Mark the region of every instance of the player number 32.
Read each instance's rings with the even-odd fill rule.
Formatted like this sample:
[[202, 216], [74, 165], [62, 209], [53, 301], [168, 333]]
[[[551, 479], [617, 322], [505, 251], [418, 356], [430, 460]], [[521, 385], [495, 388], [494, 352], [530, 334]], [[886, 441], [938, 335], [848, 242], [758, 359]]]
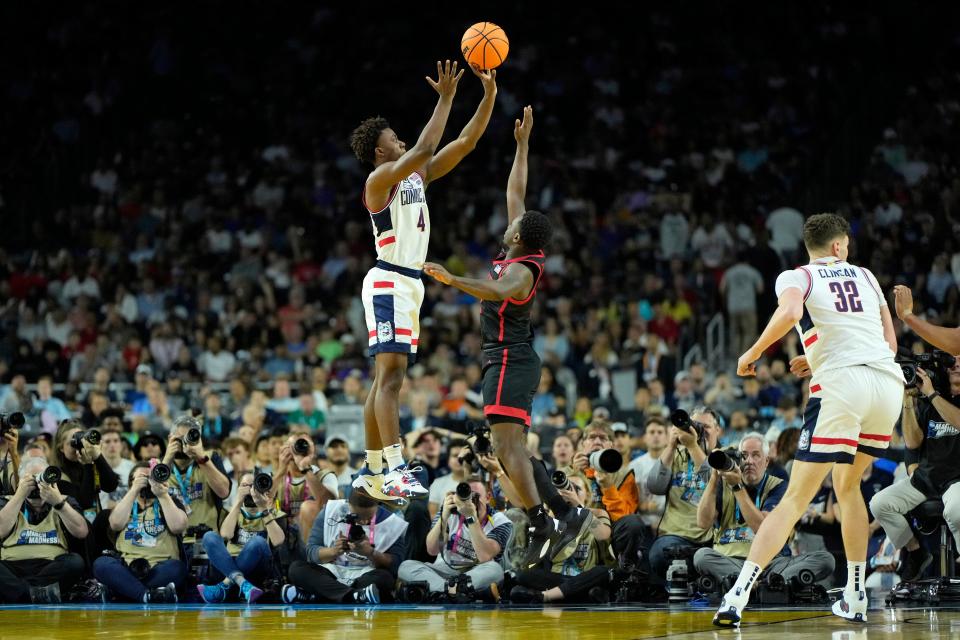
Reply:
[[838, 312], [862, 312], [863, 308], [862, 303], [859, 298], [859, 293], [855, 281], [846, 281], [842, 283], [838, 282], [831, 282], [829, 286], [830, 290], [836, 294], [837, 298], [835, 305]]

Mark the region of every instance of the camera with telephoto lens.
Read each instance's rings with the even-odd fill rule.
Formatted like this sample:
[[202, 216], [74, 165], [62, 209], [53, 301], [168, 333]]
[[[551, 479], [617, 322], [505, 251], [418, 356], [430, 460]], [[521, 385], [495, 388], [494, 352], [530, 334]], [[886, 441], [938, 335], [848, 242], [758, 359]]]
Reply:
[[691, 419], [689, 414], [685, 410], [677, 409], [670, 414], [670, 420], [672, 424], [678, 428], [687, 432], [695, 434], [698, 440], [702, 439], [704, 433], [702, 424]]
[[741, 452], [736, 447], [730, 447], [723, 450], [717, 450], [713, 451], [708, 455], [707, 460], [710, 467], [721, 472], [730, 472], [742, 465], [743, 457]]
[[201, 432], [199, 428], [195, 427], [191, 427], [183, 437], [182, 441], [185, 446], [194, 446], [201, 442]]
[[164, 483], [171, 477], [171, 470], [169, 466], [163, 463], [157, 463], [151, 467], [150, 474], [151, 480], [158, 483]]
[[52, 466], [48, 466], [45, 470], [35, 475], [35, 480], [38, 484], [41, 483], [49, 485], [55, 484], [61, 480], [62, 476], [62, 472], [58, 467]]
[[622, 454], [615, 449], [610, 448], [593, 452], [589, 454], [588, 461], [589, 466], [596, 471], [601, 471], [607, 473], [616, 473], [622, 468], [623, 464]]
[[100, 444], [101, 438], [101, 433], [95, 429], [91, 429], [87, 431], [80, 430], [74, 433], [70, 441], [70, 446], [77, 451], [81, 451], [84, 447], [85, 443], [95, 446]]
[[310, 445], [309, 441], [305, 438], [298, 438], [293, 444], [292, 449], [294, 454], [301, 456], [305, 456], [309, 454], [310, 450]]
[[12, 430], [22, 428], [25, 423], [25, 418], [23, 413], [19, 412], [13, 412], [11, 413], [0, 413], [0, 437]]
[[[459, 482], [456, 487], [455, 492], [456, 497], [463, 502], [470, 500], [473, 501], [476, 510], [479, 511], [479, 494], [473, 491], [468, 482]], [[454, 514], [458, 513], [457, 507], [455, 506], [451, 508], [451, 513]]]
[[490, 430], [486, 423], [480, 422], [468, 421], [467, 428], [467, 435], [475, 437], [475, 439], [471, 446], [472, 451], [478, 456], [489, 455], [492, 451], [492, 443], [490, 439]]
[[920, 382], [917, 371], [920, 367], [928, 374], [935, 391], [949, 396], [949, 371], [956, 360], [952, 354], [939, 350], [934, 350], [929, 353], [913, 354], [905, 355], [898, 358], [897, 362], [901, 368], [905, 381], [905, 388], [919, 388]]
[[271, 491], [273, 484], [273, 480], [271, 475], [266, 473], [260, 472], [255, 475], [253, 482], [253, 487], [259, 494], [266, 495]]
[[567, 475], [562, 471], [558, 470], [553, 472], [551, 477], [551, 481], [555, 488], [559, 490], [566, 490], [571, 491], [573, 488]]

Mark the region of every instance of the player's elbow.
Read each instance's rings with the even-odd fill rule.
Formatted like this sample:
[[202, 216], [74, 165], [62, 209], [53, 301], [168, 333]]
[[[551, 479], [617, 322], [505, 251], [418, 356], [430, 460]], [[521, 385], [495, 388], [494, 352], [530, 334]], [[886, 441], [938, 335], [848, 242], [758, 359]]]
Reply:
[[784, 316], [793, 324], [799, 323], [803, 315], [803, 307], [802, 303], [798, 304], [794, 303], [789, 303], [783, 307]]

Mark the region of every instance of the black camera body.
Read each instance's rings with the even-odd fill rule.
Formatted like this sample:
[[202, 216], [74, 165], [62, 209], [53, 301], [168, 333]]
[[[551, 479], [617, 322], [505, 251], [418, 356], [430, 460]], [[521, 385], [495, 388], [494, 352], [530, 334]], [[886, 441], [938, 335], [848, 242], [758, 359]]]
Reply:
[[79, 431], [75, 432], [70, 441], [70, 446], [77, 451], [81, 451], [84, 447], [85, 443], [94, 446], [99, 445], [101, 440], [101, 433], [95, 429], [91, 429], [86, 431]]
[[916, 371], [921, 368], [928, 373], [935, 390], [943, 395], [949, 395], [949, 369], [953, 366], [955, 359], [953, 355], [947, 352], [935, 349], [929, 353], [911, 354], [899, 357], [896, 361], [900, 366], [904, 376], [906, 388], [910, 389], [919, 387], [919, 380]]
[[403, 583], [398, 590], [397, 598], [401, 602], [409, 604], [421, 604], [426, 603], [430, 595], [429, 583], [425, 581], [413, 581]]
[[670, 420], [673, 425], [689, 433], [695, 434], [698, 440], [702, 439], [704, 434], [702, 425], [698, 422], [692, 420], [690, 416], [685, 410], [677, 409], [670, 414]]
[[742, 466], [743, 458], [742, 452], [733, 446], [726, 449], [713, 451], [708, 455], [707, 460], [710, 467], [721, 472], [729, 472]]
[[467, 424], [467, 433], [468, 437], [473, 436], [475, 439], [471, 447], [472, 452], [478, 456], [489, 455], [492, 451], [492, 443], [490, 439], [490, 430], [488, 425], [484, 422], [469, 421]]
[[366, 534], [362, 526], [358, 524], [359, 522], [359, 515], [355, 513], [346, 513], [340, 521], [348, 525], [348, 542], [355, 543], [362, 541], [366, 538]]
[[13, 412], [9, 413], [0, 413], [0, 437], [12, 430], [16, 429], [18, 430], [24, 426], [25, 422], [24, 414], [20, 412]]

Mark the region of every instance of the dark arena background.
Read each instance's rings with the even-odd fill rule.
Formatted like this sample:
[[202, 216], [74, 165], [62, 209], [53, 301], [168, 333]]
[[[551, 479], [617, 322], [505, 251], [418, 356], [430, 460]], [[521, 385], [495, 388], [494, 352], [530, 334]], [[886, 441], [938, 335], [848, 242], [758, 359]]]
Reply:
[[[0, 18], [0, 636], [15, 638], [444, 638], [926, 638], [960, 638], [956, 535], [960, 531], [960, 366], [955, 359], [960, 311], [960, 14], [955, 3], [813, 2], [492, 3], [486, 7], [213, 0], [153, 3], [89, 1], [3, 3]], [[908, 390], [888, 447], [866, 468], [859, 486], [867, 508], [866, 623], [830, 614], [849, 583], [840, 492], [828, 474], [778, 557], [756, 582], [739, 631], [713, 627], [713, 614], [735, 582], [759, 524], [780, 500], [818, 419], [820, 387], [797, 366], [817, 337], [804, 322], [751, 353], [778, 308], [777, 276], [807, 262], [804, 221], [826, 211], [847, 221], [850, 263], [870, 270], [888, 307]], [[426, 191], [430, 220], [404, 220], [391, 208], [372, 217], [360, 199], [370, 170], [351, 150], [351, 132], [370, 116], [383, 116], [411, 154], [434, 108], [439, 60], [465, 67], [438, 149], [472, 135], [468, 124], [487, 90], [465, 62], [460, 40], [470, 25], [499, 24], [510, 41], [487, 126], [460, 163]], [[376, 271], [372, 302], [363, 282], [369, 271], [410, 249], [403, 228], [430, 232], [425, 260], [491, 289], [517, 275], [510, 262], [495, 263], [515, 214], [508, 186], [526, 105], [533, 107], [524, 207], [543, 213], [553, 235], [539, 262], [520, 260], [536, 278], [512, 301], [490, 306], [502, 348], [505, 317], [527, 311], [533, 335], [508, 349], [530, 353], [527, 379], [485, 344], [479, 299], [424, 272]], [[384, 471], [424, 488], [423, 496], [377, 502], [358, 489], [373, 447], [365, 435], [398, 419], [405, 462], [398, 473], [383, 441]], [[487, 428], [505, 414], [530, 427], [519, 460], [531, 462], [548, 514], [524, 510], [507, 443], [524, 441]], [[422, 306], [401, 322], [401, 286], [423, 287]], [[416, 347], [402, 384], [378, 368]], [[550, 521], [549, 547], [530, 561], [538, 516]], [[755, 375], [738, 376], [738, 357], [757, 355]], [[527, 212], [515, 237], [530, 243]], [[714, 472], [727, 451], [734, 471]], [[702, 436], [686, 434], [684, 411]], [[526, 394], [519, 408], [501, 398]], [[370, 141], [383, 153], [388, 135]]]

